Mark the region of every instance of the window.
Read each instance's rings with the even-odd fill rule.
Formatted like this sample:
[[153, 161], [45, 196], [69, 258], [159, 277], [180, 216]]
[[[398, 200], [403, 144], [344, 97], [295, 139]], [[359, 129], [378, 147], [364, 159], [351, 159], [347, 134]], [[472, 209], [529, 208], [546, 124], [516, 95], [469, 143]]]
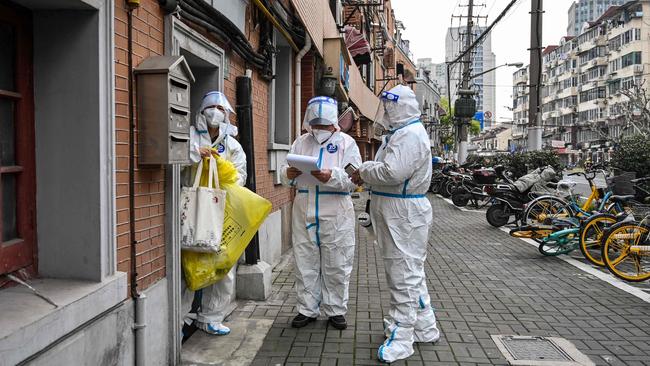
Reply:
[[606, 97], [606, 87], [597, 87], [580, 93], [580, 101], [581, 103], [589, 101], [596, 99], [601, 99]]
[[621, 88], [621, 82], [620, 78], [609, 83], [609, 94], [612, 95], [616, 94]]
[[641, 52], [640, 51], [638, 52], [632, 52], [625, 55], [621, 57], [621, 68], [624, 68], [633, 65], [637, 64], [641, 64], [642, 62]]
[[0, 80], [0, 192], [0, 231], [2, 236], [0, 242], [0, 275], [25, 268], [35, 273], [35, 182], [33, 101], [33, 93], [31, 89], [32, 61], [30, 56], [32, 44], [31, 23], [29, 16], [0, 3]]
[[274, 40], [276, 47], [276, 51], [273, 58], [273, 73], [275, 77], [270, 83], [269, 104], [269, 147], [273, 150], [280, 149], [284, 149], [288, 150], [291, 144], [292, 110], [292, 77], [291, 73], [292, 69], [292, 50], [281, 35], [274, 31]]
[[628, 77], [623, 79], [620, 83], [621, 87], [621, 89], [625, 90], [629, 90], [634, 88], [636, 86], [640, 86], [641, 84], [641, 79], [638, 77]]

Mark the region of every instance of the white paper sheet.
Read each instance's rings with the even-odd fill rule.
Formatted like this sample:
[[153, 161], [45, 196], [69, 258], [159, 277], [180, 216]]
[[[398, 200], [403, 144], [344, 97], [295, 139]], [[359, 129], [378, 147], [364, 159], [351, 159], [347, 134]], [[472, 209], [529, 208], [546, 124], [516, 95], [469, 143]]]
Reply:
[[318, 158], [316, 157], [302, 155], [292, 154], [287, 154], [287, 161], [289, 166], [299, 169], [303, 173], [295, 179], [298, 185], [317, 185], [321, 183], [312, 175], [311, 176], [311, 171], [317, 171], [321, 169], [318, 166]]
[[310, 173], [311, 171], [320, 170], [318, 166], [318, 158], [316, 157], [302, 155], [292, 154], [287, 154], [287, 161], [290, 166], [298, 169], [304, 173]]

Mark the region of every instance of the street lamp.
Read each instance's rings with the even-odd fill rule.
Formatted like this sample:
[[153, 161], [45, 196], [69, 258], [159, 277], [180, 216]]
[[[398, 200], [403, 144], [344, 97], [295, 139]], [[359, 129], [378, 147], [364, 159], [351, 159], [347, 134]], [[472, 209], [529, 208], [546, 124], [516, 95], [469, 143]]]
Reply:
[[473, 75], [470, 76], [470, 79], [473, 79], [493, 71], [499, 68], [504, 67], [512, 67], [521, 68], [525, 65], [524, 64], [520, 62], [516, 63], [508, 63], [501, 65], [495, 67], [477, 74]]

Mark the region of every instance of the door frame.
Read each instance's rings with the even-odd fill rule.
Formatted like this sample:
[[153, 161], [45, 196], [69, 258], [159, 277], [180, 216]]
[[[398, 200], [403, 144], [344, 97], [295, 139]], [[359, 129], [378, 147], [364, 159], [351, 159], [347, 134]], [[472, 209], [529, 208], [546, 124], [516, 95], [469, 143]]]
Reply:
[[[30, 11], [19, 6], [0, 0], [0, 22], [12, 25], [16, 30], [15, 91], [0, 91], [0, 98], [12, 100], [15, 107], [14, 122], [15, 134], [16, 166], [9, 166], [0, 168], [0, 174], [15, 174], [17, 191], [16, 220], [17, 231], [19, 239], [0, 244], [0, 274], [13, 272], [23, 269], [27, 271], [26, 276], [37, 274], [36, 218], [35, 146], [33, 85], [33, 48], [32, 17]], [[2, 199], [0, 194], [0, 205]]]

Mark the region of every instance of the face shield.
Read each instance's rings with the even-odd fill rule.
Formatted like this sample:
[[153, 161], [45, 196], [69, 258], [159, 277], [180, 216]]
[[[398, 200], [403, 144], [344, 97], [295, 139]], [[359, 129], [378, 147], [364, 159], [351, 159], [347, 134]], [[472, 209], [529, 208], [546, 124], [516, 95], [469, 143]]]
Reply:
[[219, 128], [219, 133], [218, 142], [221, 142], [226, 135], [237, 136], [238, 132], [237, 127], [230, 124], [230, 114], [237, 115], [225, 95], [221, 92], [217, 91], [213, 91], [206, 94], [203, 98], [197, 116], [197, 128], [203, 127], [207, 130], [207, 126], [214, 128]]
[[341, 130], [338, 124], [338, 105], [336, 100], [328, 97], [314, 97], [308, 102], [303, 121], [302, 128], [308, 132], [312, 132], [312, 126], [317, 125], [333, 125], [337, 131]]
[[384, 91], [379, 96], [380, 101], [375, 117], [375, 122], [378, 126], [374, 128], [382, 133], [390, 129], [389, 125], [390, 123], [389, 118], [390, 114], [393, 114], [397, 107], [397, 103], [399, 99], [399, 95], [390, 92]]
[[382, 129], [390, 131], [401, 127], [418, 119], [421, 114], [415, 94], [412, 89], [402, 85], [398, 85], [389, 91], [385, 91], [380, 94], [380, 102], [376, 116], [375, 121]]

